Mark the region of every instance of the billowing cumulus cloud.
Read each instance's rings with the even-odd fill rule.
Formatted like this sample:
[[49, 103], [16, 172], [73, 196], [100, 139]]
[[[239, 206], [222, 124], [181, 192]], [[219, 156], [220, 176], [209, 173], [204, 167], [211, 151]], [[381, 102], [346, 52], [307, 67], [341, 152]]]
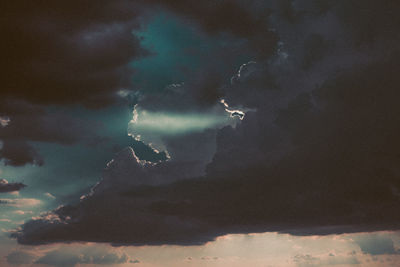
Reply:
[[[399, 229], [400, 186], [398, 156], [400, 127], [396, 115], [400, 112], [398, 102], [399, 69], [398, 32], [394, 31], [398, 21], [391, 13], [400, 8], [398, 4], [386, 0], [387, 6], [375, 1], [338, 1], [324, 5], [311, 1], [294, 1], [220, 1], [214, 5], [209, 2], [195, 3], [191, 1], [163, 2], [153, 1], [199, 25], [208, 34], [227, 33], [238, 42], [242, 38], [246, 44], [235, 47], [244, 53], [252, 47], [254, 61], [244, 60], [238, 72], [208, 75], [203, 72], [198, 77], [205, 79], [196, 86], [197, 77], [189, 77], [186, 83], [168, 88], [161, 93], [148, 94], [138, 101], [131, 127], [131, 135], [142, 138], [158, 138], [157, 142], [171, 149], [171, 161], [156, 164], [140, 161], [131, 148], [126, 148], [109, 163], [101, 181], [77, 205], [65, 205], [44, 216], [28, 221], [15, 236], [20, 243], [32, 244], [63, 241], [93, 241], [120, 244], [200, 244], [227, 233], [239, 233], [277, 231], [301, 235], [366, 231], [374, 229]], [[209, 112], [214, 110], [230, 119], [236, 119], [235, 124], [216, 126]], [[317, 264], [324, 261], [316, 256], [299, 254], [294, 260], [301, 264]], [[269, 22], [257, 20], [260, 11], [266, 14], [267, 6], [270, 13]], [[347, 264], [358, 263], [353, 257], [336, 262]], [[194, 146], [199, 139], [212, 146]], [[352, 18], [360, 12], [361, 25]], [[372, 28], [364, 26], [370, 21], [377, 21]], [[202, 16], [212, 9], [214, 17]], [[229, 16], [240, 17], [238, 25]], [[256, 53], [261, 47], [267, 53]], [[381, 241], [389, 250], [391, 244]], [[226, 20], [219, 9], [226, 11]], [[275, 44], [267, 47], [266, 40]], [[241, 118], [238, 111], [246, 112]], [[360, 246], [363, 251], [372, 250]], [[326, 259], [333, 264], [337, 261]]]

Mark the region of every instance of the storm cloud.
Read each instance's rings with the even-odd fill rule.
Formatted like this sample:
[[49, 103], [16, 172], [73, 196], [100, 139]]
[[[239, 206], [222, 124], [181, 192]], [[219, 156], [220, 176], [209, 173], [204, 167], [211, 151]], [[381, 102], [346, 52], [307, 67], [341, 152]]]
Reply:
[[[18, 240], [23, 243], [52, 242], [59, 240], [77, 240], [137, 244], [195, 244], [208, 241], [219, 235], [235, 232], [281, 231], [296, 234], [324, 234], [377, 229], [397, 229], [399, 218], [397, 210], [400, 200], [398, 194], [399, 187], [397, 156], [398, 147], [396, 118], [389, 116], [398, 109], [395, 99], [397, 85], [399, 81], [396, 72], [398, 62], [395, 58], [378, 62], [364, 68], [340, 75], [307, 94], [302, 93], [277, 113], [274, 124], [287, 134], [290, 141], [290, 154], [275, 159], [261, 150], [263, 128], [258, 130], [259, 138], [249, 138], [247, 133], [258, 113], [250, 113], [236, 129], [229, 126], [218, 132], [217, 151], [208, 169], [207, 177], [181, 181], [161, 186], [147, 186], [156, 175], [152, 174], [143, 182], [144, 174], [130, 172], [123, 166], [119, 173], [131, 174], [126, 177], [118, 174], [100, 182], [98, 188], [110, 186], [109, 189], [97, 192], [77, 206], [61, 208], [54, 213], [60, 217], [60, 223], [49, 222], [43, 219], [29, 222], [25, 226]], [[381, 80], [386, 81], [384, 94], [376, 98], [376, 91], [381, 85]], [[130, 181], [140, 181], [130, 189], [125, 187]], [[82, 236], [81, 229], [91, 229]], [[111, 222], [106, 218], [119, 218]], [[105, 232], [100, 238], [97, 232]], [[132, 161], [128, 166], [139, 164]], [[258, 132], [252, 128], [252, 135]], [[138, 169], [148, 167], [137, 165]]]
[[7, 124], [3, 123], [0, 132], [0, 139], [5, 143], [0, 155], [8, 165], [21, 166], [28, 163], [42, 165], [43, 159], [31, 144], [31, 142], [42, 142], [63, 144], [86, 143], [95, 143], [99, 140], [92, 122], [85, 122], [70, 113], [54, 112], [57, 106], [83, 105], [89, 108], [100, 108], [114, 103], [118, 100], [117, 91], [130, 86], [130, 77], [134, 70], [128, 65], [133, 59], [145, 56], [149, 53], [140, 46], [139, 38], [131, 33], [133, 29], [140, 28], [137, 19], [138, 8], [128, 1], [119, 1], [111, 3], [86, 1], [63, 1], [54, 3], [18, 1], [4, 5], [0, 33], [6, 37], [0, 45], [0, 49], [3, 59], [0, 65], [2, 72], [2, 89], [0, 93], [0, 117], [9, 119]]
[[0, 179], [0, 193], [14, 192], [23, 189], [26, 185], [22, 183], [10, 183], [6, 180], [4, 179]]
[[133, 58], [145, 55], [144, 50], [140, 48], [139, 39], [129, 32], [138, 27], [135, 21], [137, 12], [132, 3], [125, 1], [117, 1], [112, 3], [84, 1], [64, 1], [53, 3], [19, 1], [14, 3], [9, 3], [4, 6], [3, 12], [6, 16], [3, 21], [2, 34], [8, 38], [1, 44], [4, 59], [1, 66], [4, 75], [3, 88], [1, 92], [1, 97], [21, 98], [30, 102], [51, 104], [62, 103], [84, 103], [88, 105], [103, 105], [113, 100], [112, 93], [124, 86], [130, 86], [127, 82], [129, 70], [128, 64]]
[[[154, 50], [142, 48], [140, 37], [136, 34], [151, 17], [157, 15], [161, 10], [175, 12], [189, 24], [199, 25], [202, 32], [222, 37], [225, 33], [231, 35], [230, 39], [237, 43], [236, 47], [224, 46], [224, 57], [225, 64], [243, 52], [252, 53], [254, 44], [263, 48], [257, 51], [267, 56], [272, 55], [276, 42], [276, 35], [269, 29], [267, 20], [263, 12], [253, 16], [253, 8], [236, 1], [205, 2], [189, 1], [133, 1], [119, 0], [112, 3], [85, 1], [64, 1], [52, 3], [21, 1], [3, 6], [4, 19], [2, 20], [1, 35], [7, 36], [0, 46], [3, 59], [0, 66], [3, 72], [2, 87], [0, 94], [0, 115], [1, 119], [0, 138], [5, 144], [1, 157], [8, 165], [21, 166], [28, 164], [44, 165], [44, 158], [31, 143], [38, 142], [67, 145], [90, 142], [96, 145], [101, 138], [96, 133], [99, 127], [92, 128], [94, 122], [83, 121], [67, 109], [54, 113], [57, 108], [83, 106], [89, 109], [98, 109], [113, 105], [122, 104], [119, 91], [136, 89], [136, 85], [131, 82], [135, 72], [132, 62], [153, 54]], [[208, 66], [202, 66], [203, 70], [196, 72], [198, 76], [190, 86], [196, 102], [212, 106], [220, 97], [219, 89], [222, 79], [220, 70], [210, 70], [214, 62], [209, 62]], [[202, 49], [192, 47], [196, 54]], [[213, 53], [221, 56], [221, 50]], [[212, 73], [205, 77], [203, 73]]]
[[[215, 107], [225, 112], [222, 100], [247, 114], [234, 125], [225, 125], [190, 134], [160, 138], [167, 149], [171, 148], [172, 160], [155, 164], [139, 160], [132, 148], [127, 148], [115, 156], [105, 169], [102, 180], [76, 205], [66, 205], [24, 224], [20, 232], [14, 234], [20, 243], [27, 244], [78, 241], [108, 242], [116, 244], [144, 245], [175, 244], [201, 244], [224, 234], [275, 231], [286, 232], [298, 235], [339, 233], [399, 228], [400, 181], [399, 175], [400, 125], [396, 116], [400, 111], [398, 103], [399, 68], [398, 33], [394, 30], [400, 21], [392, 13], [400, 10], [400, 5], [391, 1], [335, 1], [322, 5], [317, 1], [231, 1], [205, 2], [181, 1], [150, 1], [190, 20], [211, 36], [226, 33], [230, 34], [227, 40], [245, 40], [246, 45], [239, 45], [240, 52], [253, 51], [254, 61], [244, 61], [238, 72], [192, 77], [189, 82], [140, 99], [137, 106], [152, 112], [194, 111], [199, 112]], [[204, 172], [192, 166], [186, 158], [201, 162]], [[198, 140], [212, 145], [201, 147], [193, 146]], [[314, 261], [312, 257], [298, 256], [299, 261]], [[197, 78], [209, 79], [195, 86]], [[361, 20], [354, 21], [355, 13]]]

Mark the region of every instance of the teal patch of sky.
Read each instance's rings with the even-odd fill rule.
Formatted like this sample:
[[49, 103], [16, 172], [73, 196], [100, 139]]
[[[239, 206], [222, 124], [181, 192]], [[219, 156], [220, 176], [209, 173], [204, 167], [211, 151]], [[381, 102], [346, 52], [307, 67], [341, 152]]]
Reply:
[[[166, 12], [153, 17], [151, 21], [140, 30], [132, 32], [142, 38], [141, 45], [154, 54], [134, 61], [131, 64], [135, 71], [132, 80], [135, 89], [140, 89], [146, 93], [156, 93], [170, 84], [184, 82], [190, 75], [203, 67], [209, 67], [211, 61], [212, 67], [220, 70], [223, 75], [230, 78], [236, 72], [240, 65], [254, 59], [251, 55], [247, 55], [240, 52], [240, 47], [248, 41], [222, 33], [220, 34], [207, 35], [197, 26], [188, 21]], [[233, 58], [224, 58], [219, 52], [224, 51], [229, 47], [237, 47], [236, 56]], [[215, 57], [222, 56], [218, 62]], [[231, 64], [236, 67], [230, 69]]]
[[112, 155], [103, 152], [100, 147], [93, 147], [87, 148], [81, 145], [65, 146], [56, 144], [40, 143], [33, 144], [44, 158], [45, 162], [44, 166], [36, 166], [28, 165], [16, 168], [11, 166], [2, 166], [2, 175], [5, 179], [10, 180], [15, 176], [14, 180], [22, 181], [28, 186], [20, 191], [20, 196], [47, 200], [44, 194], [48, 192], [58, 198], [67, 196], [92, 185], [101, 178], [101, 172], [104, 168], [106, 163], [112, 158]]
[[176, 17], [166, 13], [162, 13], [154, 18], [143, 30], [134, 33], [143, 39], [141, 44], [147, 49], [153, 53], [153, 55], [132, 62], [132, 66], [135, 68], [136, 72], [133, 77], [133, 83], [146, 91], [150, 91], [159, 90], [170, 84], [185, 81], [185, 71], [190, 71], [198, 67], [202, 62], [203, 57], [215, 44], [197, 31], [193, 25], [188, 24]]
[[[132, 112], [128, 106], [120, 105], [98, 110], [88, 110], [83, 107], [78, 106], [70, 107], [51, 107], [48, 111], [64, 112], [70, 116], [84, 120], [100, 122], [102, 126], [98, 128], [97, 135], [107, 138], [103, 142], [96, 145], [88, 145], [79, 143], [74, 145], [63, 145], [51, 143], [39, 142], [31, 142], [30, 144], [34, 146], [43, 157], [45, 162], [43, 166], [27, 165], [20, 167], [7, 166], [0, 162], [0, 178], [4, 178], [11, 182], [23, 182], [28, 186], [20, 192], [20, 197], [41, 199], [48, 206], [54, 206], [63, 203], [62, 199], [70, 199], [70, 195], [79, 200], [79, 194], [83, 193], [101, 179], [102, 172], [108, 162], [113, 158], [115, 153], [127, 146], [132, 146], [136, 152], [139, 158], [154, 161], [162, 160], [166, 158], [166, 154], [156, 154], [148, 146], [136, 141], [127, 134], [127, 124], [132, 118]], [[49, 198], [44, 194], [48, 192], [55, 196], [56, 199]]]
[[[114, 106], [98, 110], [88, 110], [84, 107], [78, 106], [60, 107], [55, 106], [48, 108], [48, 112], [61, 112], [67, 114], [73, 118], [78, 118], [82, 120], [95, 121], [101, 124], [96, 134], [107, 138], [104, 142], [97, 145], [87, 145], [79, 143], [74, 145], [63, 145], [51, 143], [39, 142], [31, 142], [30, 144], [34, 146], [43, 157], [45, 162], [43, 166], [27, 165], [19, 167], [4, 165], [4, 161], [0, 163], [0, 178], [4, 178], [10, 182], [23, 182], [28, 186], [21, 190], [18, 195], [1, 194], [0, 197], [5, 198], [13, 197], [16, 198], [32, 198], [41, 200], [41, 205], [30, 207], [26, 207], [36, 214], [40, 212], [52, 209], [61, 204], [65, 204], [71, 201], [78, 201], [81, 194], [88, 192], [89, 188], [101, 179], [102, 172], [106, 165], [113, 157], [116, 150], [115, 146], [122, 147], [129, 145], [129, 141], [134, 139], [127, 136], [127, 125], [132, 116], [132, 112], [128, 106]], [[17, 217], [25, 217], [14, 213], [16, 208], [0, 205], [0, 211], [3, 217], [13, 220]], [[45, 193], [49, 193], [57, 198], [55, 199]], [[1, 224], [8, 224], [4, 220]], [[34, 215], [28, 213], [27, 217]]]
[[[21, 181], [28, 186], [22, 190], [14, 198], [31, 198], [40, 200], [40, 205], [30, 206], [18, 208], [8, 207], [5, 205], [0, 205], [0, 212], [4, 218], [13, 220], [24, 220], [37, 215], [41, 212], [51, 210], [62, 204], [74, 203], [78, 202], [81, 195], [88, 193], [90, 188], [101, 179], [102, 171], [108, 161], [112, 159], [113, 154], [110, 150], [106, 150], [100, 146], [93, 146], [89, 147], [80, 145], [67, 146], [58, 144], [42, 143], [31, 143], [39, 152], [43, 157], [46, 163], [42, 166], [26, 165], [22, 167], [4, 166], [0, 166], [2, 171], [1, 176], [11, 182]], [[18, 209], [27, 210], [32, 213], [21, 215], [13, 213]], [[3, 193], [0, 197], [7, 197]]]
[[[51, 112], [63, 112], [74, 118], [100, 122], [101, 126], [98, 130], [97, 135], [108, 138], [103, 142], [93, 146], [82, 144], [68, 145], [40, 142], [30, 142], [43, 157], [45, 162], [44, 166], [27, 165], [20, 167], [9, 166], [0, 161], [0, 177], [12, 182], [22, 182], [28, 185], [17, 194], [0, 194], [0, 198], [7, 199], [22, 199], [30, 198], [40, 200], [40, 204], [32, 206], [13, 207], [0, 203], [0, 228], [11, 229], [16, 227], [16, 222], [27, 220], [34, 216], [38, 216], [41, 212], [51, 210], [62, 204], [77, 203], [81, 195], [88, 193], [91, 187], [98, 182], [107, 163], [114, 157], [114, 153], [126, 146], [132, 146], [141, 159], [156, 161], [166, 159], [166, 154], [156, 154], [151, 148], [127, 135], [127, 124], [132, 118], [132, 112], [127, 105], [118, 105], [98, 110], [88, 110], [82, 106], [64, 107], [52, 107], [47, 110]], [[28, 211], [23, 214], [15, 212], [18, 210]]]

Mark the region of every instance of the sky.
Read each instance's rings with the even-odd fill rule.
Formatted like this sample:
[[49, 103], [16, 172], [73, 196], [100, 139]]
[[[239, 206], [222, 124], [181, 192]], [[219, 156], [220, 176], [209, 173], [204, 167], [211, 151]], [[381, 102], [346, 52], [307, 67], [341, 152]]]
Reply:
[[57, 1], [53, 3], [20, 0], [4, 4], [0, 29], [3, 39], [1, 43], [0, 142], [0, 266], [330, 266], [398, 266], [400, 262], [400, 192], [399, 91], [400, 3], [392, 0], [245, 0], [175, 0]]

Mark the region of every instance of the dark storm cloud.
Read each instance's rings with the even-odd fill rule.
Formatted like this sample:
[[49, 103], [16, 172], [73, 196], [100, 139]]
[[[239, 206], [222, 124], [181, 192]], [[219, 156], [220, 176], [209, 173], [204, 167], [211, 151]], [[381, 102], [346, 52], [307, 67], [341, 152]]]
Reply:
[[400, 7], [400, 3], [392, 0], [385, 0], [378, 3], [373, 0], [361, 1], [363, 0], [352, 0], [348, 1], [342, 0], [340, 1], [331, 1], [332, 8], [343, 21], [344, 24], [350, 29], [349, 34], [354, 41], [354, 44], [358, 46], [369, 45], [373, 44], [379, 39], [384, 39], [388, 41], [393, 40], [397, 42], [400, 41], [400, 35], [397, 30], [400, 25], [400, 19], [396, 15]]
[[0, 159], [4, 159], [6, 165], [18, 166], [22, 166], [26, 164], [32, 164], [40, 166], [43, 165], [44, 161], [41, 155], [30, 145], [26, 141], [20, 140], [4, 140], [2, 148], [0, 152]]
[[223, 78], [218, 71], [207, 70], [203, 73], [199, 74], [195, 77], [192, 80], [188, 85], [192, 87], [192, 94], [196, 104], [202, 107], [207, 107], [214, 104], [222, 97], [222, 93], [220, 89], [223, 84]]
[[14, 192], [23, 189], [26, 185], [22, 183], [10, 183], [6, 180], [4, 179], [0, 179], [0, 193]]
[[[225, 128], [217, 139], [218, 149], [207, 178], [188, 180], [168, 185], [155, 187], [138, 186], [130, 190], [121, 188], [131, 179], [144, 179], [140, 173], [123, 178], [121, 174], [128, 170], [124, 167], [98, 187], [109, 188], [99, 192], [76, 207], [65, 207], [55, 212], [62, 218], [71, 217], [71, 222], [55, 224], [42, 220], [27, 222], [19, 241], [23, 243], [52, 242], [59, 240], [76, 240], [139, 244], [158, 244], [162, 243], [195, 244], [210, 240], [216, 236], [231, 232], [272, 231], [285, 231], [297, 234], [307, 234], [309, 230], [295, 229], [322, 226], [338, 226], [326, 232], [357, 231], [357, 226], [367, 225], [371, 229], [397, 228], [399, 219], [397, 210], [400, 200], [398, 194], [400, 184], [395, 175], [398, 171], [398, 135], [400, 130], [395, 118], [389, 115], [398, 113], [398, 107], [396, 103], [397, 85], [400, 81], [396, 73], [399, 61], [395, 57], [340, 76], [326, 83], [311, 93], [318, 107], [313, 106], [310, 96], [303, 94], [294, 99], [287, 107], [279, 112], [275, 123], [290, 134], [293, 144], [292, 151], [274, 164], [264, 163], [268, 155], [259, 150], [252, 155], [243, 153], [248, 150], [253, 153], [265, 136], [236, 136], [236, 140], [225, 141], [223, 137], [236, 130]], [[250, 116], [236, 131], [245, 131], [247, 126], [260, 135], [264, 129], [255, 129]], [[385, 81], [384, 85], [385, 91], [377, 98], [377, 94], [382, 85], [381, 81]], [[149, 183], [138, 180], [138, 185]], [[353, 227], [343, 228], [339, 225], [349, 225]], [[81, 229], [91, 229], [83, 234]], [[106, 218], [118, 218], [111, 221]]]
[[135, 21], [137, 10], [132, 4], [126, 1], [101, 2], [85, 1], [63, 1], [55, 3], [19, 1], [7, 4], [2, 8], [3, 15], [1, 33], [5, 38], [1, 44], [2, 58], [1, 68], [3, 72], [1, 98], [18, 98], [37, 103], [54, 104], [61, 103], [82, 103], [93, 106], [100, 106], [114, 101], [113, 93], [120, 88], [129, 86], [129, 73], [133, 72], [127, 65], [132, 59], [147, 54], [140, 47], [138, 38], [131, 34], [132, 29], [139, 27]]
[[[131, 32], [140, 29], [139, 17], [145, 21], [147, 16], [159, 12], [154, 7], [158, 5], [174, 12], [200, 26], [207, 33], [215, 34], [226, 33], [232, 35], [231, 39], [245, 41], [245, 45], [231, 48], [227, 44], [223, 54], [218, 51], [218, 57], [226, 64], [245, 51], [253, 54], [255, 45], [260, 47], [255, 54], [271, 55], [276, 44], [276, 36], [270, 30], [264, 13], [253, 14], [252, 8], [237, 1], [204, 2], [192, 1], [132, 1], [118, 0], [111, 3], [106, 1], [63, 1], [55, 3], [20, 1], [6, 4], [2, 9], [4, 15], [1, 24], [1, 34], [7, 38], [0, 45], [3, 59], [0, 66], [3, 72], [0, 109], [0, 116], [11, 119], [11, 124], [7, 127], [0, 127], [0, 138], [5, 144], [2, 156], [8, 164], [19, 166], [29, 163], [41, 165], [44, 161], [30, 142], [35, 141], [70, 145], [80, 142], [88, 142], [88, 136], [92, 136], [92, 143], [100, 142], [86, 122], [72, 118], [67, 114], [54, 114], [44, 108], [48, 105], [63, 105], [82, 104], [90, 108], [100, 108], [117, 102], [117, 90], [133, 87], [131, 81], [133, 70], [129, 63], [136, 59], [149, 55], [140, 45], [140, 39]], [[221, 68], [215, 67], [212, 71], [208, 68], [218, 60], [216, 56], [212, 56], [213, 60], [200, 71], [198, 69], [192, 83], [188, 82], [191, 91], [187, 95], [193, 94], [192, 100], [198, 108], [203, 105], [214, 105], [221, 95], [220, 88], [222, 79]]]
[[[200, 244], [227, 233], [273, 231], [287, 232], [300, 235], [336, 233], [383, 229], [398, 229], [400, 218], [398, 211], [400, 203], [399, 156], [400, 144], [398, 137], [400, 133], [398, 95], [400, 60], [397, 43], [397, 33], [388, 34], [393, 29], [389, 22], [398, 25], [397, 17], [387, 15], [393, 12], [375, 1], [354, 1], [351, 7], [343, 1], [335, 1], [326, 6], [316, 5], [317, 1], [290, 1], [289, 11], [272, 13], [273, 24], [282, 41], [274, 55], [267, 60], [243, 66], [241, 75], [237, 74], [219, 91], [228, 102], [251, 109], [236, 128], [224, 127], [216, 133], [216, 151], [204, 177], [188, 179], [190, 172], [183, 174], [166, 164], [153, 166], [139, 164], [133, 156], [116, 158], [104, 178], [82, 202], [76, 205], [62, 207], [41, 218], [25, 223], [20, 232], [15, 235], [20, 243], [31, 244], [65, 241], [93, 241], [123, 244]], [[375, 21], [382, 30], [365, 31], [364, 25], [354, 26], [350, 14], [365, 21]], [[176, 105], [175, 109], [186, 107], [189, 103], [167, 102], [160, 106]], [[172, 8], [180, 12], [185, 2], [177, 2]], [[399, 6], [389, 0], [389, 8], [399, 11]], [[192, 6], [208, 6], [209, 2]], [[201, 18], [188, 14], [202, 23]], [[177, 147], [175, 140], [170, 145]]]
[[248, 8], [248, 4], [240, 1], [231, 0], [213, 1], [187, 1], [181, 0], [175, 1], [171, 0], [171, 1], [150, 0], [145, 2], [157, 4], [164, 6], [177, 13], [185, 16], [200, 24], [207, 32], [211, 33], [228, 32], [241, 37], [247, 37], [259, 34], [260, 28], [265, 26], [262, 22], [266, 22], [265, 13], [263, 17], [259, 16], [250, 12]]
[[[217, 130], [215, 129], [208, 129], [202, 132], [201, 132], [182, 135], [178, 138], [164, 137], [163, 141], [168, 149], [168, 153], [174, 161], [193, 161], [191, 162], [200, 161], [207, 163], [211, 161], [216, 148], [215, 138]], [[183, 142], [186, 145], [182, 146]]]
[[328, 51], [327, 47], [328, 49], [329, 44], [321, 35], [315, 34], [311, 34], [305, 41], [304, 47], [305, 47], [303, 62], [303, 67], [307, 69], [308, 68], [309, 68], [315, 63], [321, 60], [325, 55]]
[[[96, 144], [101, 140], [95, 132], [99, 127], [95, 123], [82, 120], [66, 112], [56, 111], [56, 105], [82, 104], [91, 108], [99, 108], [116, 102], [116, 91], [130, 86], [130, 78], [133, 72], [129, 64], [134, 59], [148, 54], [140, 45], [139, 39], [131, 33], [133, 29], [138, 29], [139, 25], [136, 20], [139, 10], [132, 2], [120, 0], [110, 3], [106, 1], [60, 1], [56, 3], [21, 1], [5, 4], [2, 8], [2, 16], [0, 32], [4, 39], [0, 46], [2, 60], [0, 66], [2, 73], [2, 89], [0, 93], [0, 116], [9, 119], [9, 124], [0, 126], [0, 139], [4, 143], [0, 156], [8, 165], [21, 166], [28, 163], [41, 165], [44, 161], [30, 142], [45, 142], [69, 145], [81, 142], [88, 144]], [[45, 108], [52, 104], [52, 109]]]
[[[235, 1], [204, 2], [192, 1], [131, 1], [119, 0], [111, 3], [106, 1], [64, 1], [52, 3], [21, 1], [6, 4], [3, 8], [2, 35], [8, 37], [1, 43], [3, 79], [1, 97], [15, 97], [38, 103], [82, 103], [92, 106], [101, 106], [113, 101], [115, 91], [121, 88], [130, 87], [130, 75], [132, 71], [128, 65], [131, 60], [148, 54], [140, 46], [139, 39], [130, 32], [140, 27], [136, 20], [137, 16], [143, 15], [142, 6], [151, 6], [152, 3], [156, 3], [193, 18], [196, 23], [200, 23], [208, 31], [213, 33], [230, 32], [239, 37], [257, 37], [264, 30], [267, 39], [274, 35], [269, 32], [265, 22], [260, 23], [260, 16], [255, 17], [245, 6]], [[264, 52], [273, 49], [276, 38], [272, 40], [272, 46], [262, 48]]]

